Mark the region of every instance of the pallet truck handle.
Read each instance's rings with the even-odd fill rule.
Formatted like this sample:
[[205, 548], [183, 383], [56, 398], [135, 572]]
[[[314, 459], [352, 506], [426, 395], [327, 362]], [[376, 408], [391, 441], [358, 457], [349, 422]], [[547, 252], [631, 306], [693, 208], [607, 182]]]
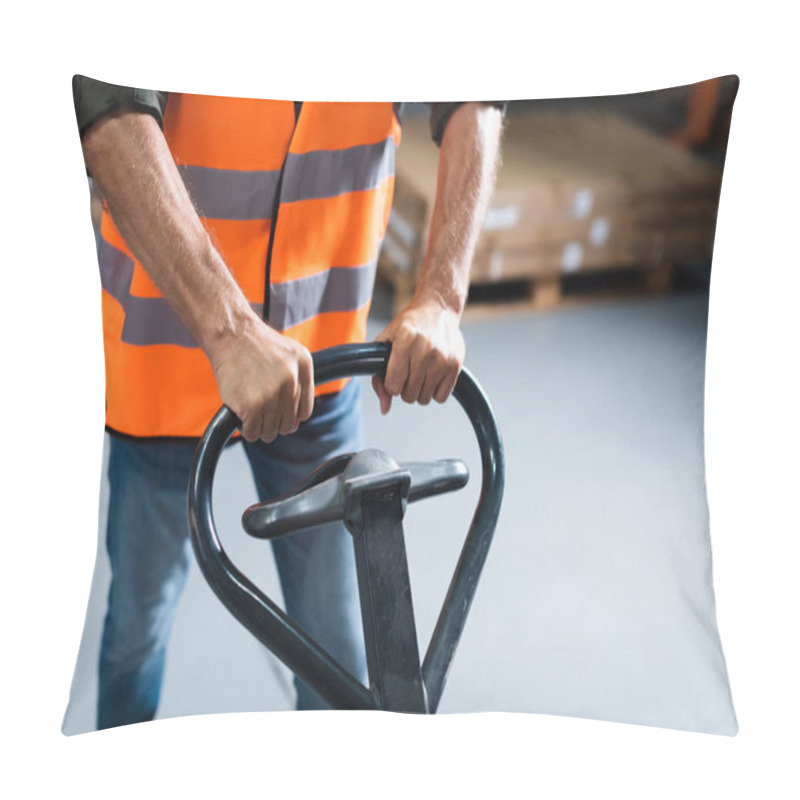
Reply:
[[352, 453], [337, 457], [318, 468], [292, 492], [269, 501], [256, 503], [245, 510], [242, 516], [242, 525], [246, 533], [255, 538], [266, 540], [273, 540], [285, 535], [326, 523], [342, 521], [350, 528], [352, 520], [359, 529], [359, 519], [363, 489], [372, 490], [379, 485], [388, 487], [396, 485], [404, 486], [401, 495], [403, 513], [407, 504], [461, 488], [466, 485], [469, 475], [467, 465], [459, 459], [447, 459], [431, 462], [411, 462], [399, 464], [382, 452], [375, 450], [366, 450], [356, 454]]
[[[223, 448], [241, 423], [233, 412], [223, 406], [211, 421], [196, 450], [189, 486], [188, 510], [192, 544], [201, 570], [209, 584], [228, 609], [293, 671], [335, 708], [374, 709], [378, 707], [377, 698], [298, 626], [232, 563], [223, 549], [215, 528], [211, 498], [216, 465]], [[482, 484], [478, 503], [452, 579], [422, 665], [422, 674], [430, 714], [436, 711], [490, 545], [500, 511], [505, 476], [503, 446], [496, 420], [485, 394], [468, 370], [463, 368], [452, 394], [466, 412], [478, 440], [482, 465]], [[350, 376], [384, 374], [390, 353], [390, 343], [375, 342], [330, 348], [313, 354], [315, 382], [319, 384]]]

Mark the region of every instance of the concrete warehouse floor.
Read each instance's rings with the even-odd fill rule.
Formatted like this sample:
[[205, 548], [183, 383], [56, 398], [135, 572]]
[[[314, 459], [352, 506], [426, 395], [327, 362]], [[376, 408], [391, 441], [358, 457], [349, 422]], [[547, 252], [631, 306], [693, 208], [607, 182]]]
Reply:
[[[668, 545], [677, 530], [682, 537], [706, 535], [707, 515], [703, 469], [703, 395], [707, 294], [691, 293], [464, 323], [468, 366], [491, 397], [505, 441], [508, 480], [499, 526], [439, 711], [530, 711], [618, 719], [615, 702], [631, 692], [644, 720], [661, 720], [641, 683], [631, 678], [628, 636], [647, 636], [638, 618], [618, 616], [620, 607], [642, 614], [658, 629], [658, 641], [646, 641], [652, 661], [642, 664], [659, 691], [694, 692], [695, 688], [670, 684], [669, 663], [684, 646], [682, 628], [692, 624], [692, 596], [678, 602], [673, 584], [659, 584], [659, 564], [649, 565], [647, 541]], [[466, 490], [410, 506], [405, 526], [421, 649], [427, 644], [477, 499], [481, 473], [472, 431], [456, 402], [422, 409], [397, 403], [388, 418], [381, 418], [372, 390], [364, 392], [367, 446], [383, 448], [400, 461], [459, 456], [469, 463], [472, 478]], [[160, 716], [292, 708], [293, 694], [289, 673], [222, 607], [194, 566], [178, 613], [169, 653]], [[243, 453], [236, 446], [225, 453], [218, 472], [215, 499], [218, 528], [231, 557], [276, 600], [281, 596], [268, 546], [240, 534], [239, 515], [256, 498]], [[65, 734], [91, 730], [94, 718], [95, 668], [108, 576], [104, 552], [101, 547], [75, 679], [73, 705], [65, 723]], [[372, 308], [371, 337], [386, 323], [380, 294]], [[644, 567], [635, 580], [619, 580], [631, 558]], [[645, 592], [658, 593], [658, 606], [648, 607]], [[107, 493], [102, 488], [101, 523]]]

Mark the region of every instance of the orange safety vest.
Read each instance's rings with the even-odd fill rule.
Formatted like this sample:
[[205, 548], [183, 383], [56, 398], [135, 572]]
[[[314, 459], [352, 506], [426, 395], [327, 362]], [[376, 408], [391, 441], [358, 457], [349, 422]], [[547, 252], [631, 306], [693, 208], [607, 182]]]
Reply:
[[[164, 116], [164, 134], [203, 223], [254, 310], [262, 316], [267, 305], [269, 325], [312, 350], [364, 340], [379, 249], [387, 227], [394, 185], [394, 151], [400, 140], [400, 128], [392, 103], [302, 103], [298, 116], [293, 102], [170, 94]], [[126, 245], [108, 212], [104, 209], [99, 246], [106, 373], [106, 425], [111, 431], [138, 437], [200, 437], [221, 402], [210, 362]], [[341, 381], [317, 387], [317, 394], [336, 391], [345, 384]]]

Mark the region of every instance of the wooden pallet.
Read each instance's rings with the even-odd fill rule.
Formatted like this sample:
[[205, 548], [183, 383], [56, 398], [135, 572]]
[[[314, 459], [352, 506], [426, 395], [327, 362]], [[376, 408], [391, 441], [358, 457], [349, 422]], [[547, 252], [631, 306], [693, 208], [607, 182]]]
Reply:
[[[675, 282], [675, 266], [672, 262], [659, 265], [608, 270], [595, 270], [570, 274], [560, 274], [485, 283], [473, 283], [470, 288], [470, 295], [464, 314], [464, 319], [471, 320], [509, 314], [538, 312], [599, 303], [618, 302], [623, 300], [663, 295], [671, 291]], [[379, 273], [379, 278], [389, 285], [392, 291], [392, 310], [394, 315], [400, 312], [413, 296], [413, 283], [406, 281], [396, 282], [397, 272], [387, 270]]]
[[596, 271], [529, 278], [518, 281], [489, 284], [476, 284], [471, 287], [470, 297], [464, 318], [473, 319], [519, 312], [538, 312], [592, 304], [615, 302], [629, 299], [662, 295], [668, 293], [674, 285], [675, 268], [672, 263], [656, 266]]

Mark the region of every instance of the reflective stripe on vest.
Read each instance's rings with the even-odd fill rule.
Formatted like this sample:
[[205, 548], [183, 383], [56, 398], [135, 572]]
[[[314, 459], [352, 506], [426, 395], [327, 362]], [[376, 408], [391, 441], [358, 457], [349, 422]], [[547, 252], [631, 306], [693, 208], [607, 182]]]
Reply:
[[[295, 124], [294, 103], [171, 94], [164, 119], [164, 134], [203, 223], [256, 313], [262, 314], [267, 254], [276, 189], [284, 169], [270, 268], [269, 325], [314, 350], [364, 339], [380, 244], [385, 233], [394, 185], [394, 151], [401, 134], [391, 103], [305, 103]], [[104, 212], [99, 251], [106, 356], [107, 426], [114, 431], [139, 437], [200, 436], [221, 402], [208, 360], [124, 242], [109, 215]], [[344, 381], [318, 387], [317, 393], [335, 391]]]

